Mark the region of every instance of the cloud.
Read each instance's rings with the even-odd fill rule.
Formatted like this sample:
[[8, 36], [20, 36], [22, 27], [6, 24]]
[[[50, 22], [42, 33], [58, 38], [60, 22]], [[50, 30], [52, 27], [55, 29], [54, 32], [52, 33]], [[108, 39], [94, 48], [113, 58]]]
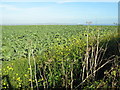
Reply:
[[64, 0], [64, 2], [119, 2], [119, 0]]
[[[3, 10], [3, 24], [20, 24], [27, 23], [25, 24], [34, 23], [44, 23], [48, 22], [46, 23], [56, 22], [60, 23], [65, 22], [63, 23], [74, 22], [79, 22], [79, 20], [84, 21], [84, 15], [85, 15], [89, 15], [84, 12], [84, 14], [83, 16], [82, 14], [80, 19], [79, 16], [80, 18], [79, 13], [77, 14], [73, 14], [74, 9], [73, 11], [70, 9], [66, 7], [66, 9], [63, 7], [57, 7], [57, 5], [54, 6], [52, 3], [52, 5], [48, 4], [44, 5], [36, 5], [36, 6], [29, 4], [32, 6], [27, 5], [23, 7], [20, 5], [8, 3], [1, 3], [0, 6]], [[73, 2], [82, 1], [82, 0], [60, 0], [62, 1], [58, 0], [55, 0], [54, 2], [62, 4], [63, 3], [69, 2]], [[21, 1], [17, 0], [15, 1], [19, 1], [19, 2]], [[93, 0], [92, 1], [96, 1], [97, 0]], [[108, 0], [105, 0], [103, 1], [108, 1]], [[91, 18], [94, 16], [90, 17], [92, 16], [89, 17]], [[8, 1], [13, 1], [11, 0], [10, 0]], [[110, 2], [112, 0], [109, 0]], [[83, 1], [88, 1], [86, 0]], [[92, 0], [89, 0], [89, 1], [91, 1]], [[8, 0], [4, 0], [6, 1]], [[27, 0], [23, 0], [25, 1]], [[102, 1], [104, 0], [102, 0], [100, 0]], [[38, 2], [40, 2], [39, 0]], [[76, 11], [74, 12], [76, 13]], [[107, 19], [106, 21], [108, 21]], [[70, 12], [67, 12], [68, 11]]]
[[3, 2], [55, 2], [59, 3], [72, 2], [119, 2], [119, 0], [0, 0]]
[[[119, 0], [63, 0], [59, 1], [60, 0], [56, 1], [56, 3], [63, 4], [63, 3], [74, 2], [119, 2]], [[52, 1], [53, 0], [51, 0], [51, 1]]]
[[19, 10], [19, 8], [14, 7], [16, 6], [5, 4], [0, 4], [0, 8], [8, 10]]
[[0, 10], [1, 8], [0, 12], [1, 10], [0, 14], [1, 12], [0, 17], [0, 21], [2, 21], [2, 24], [20, 24], [24, 23], [22, 24], [27, 23], [25, 24], [29, 23], [28, 24], [33, 22], [34, 23], [40, 22], [38, 21], [43, 19], [42, 18], [46, 19], [44, 18], [47, 17], [48, 13], [47, 15], [47, 11], [50, 9], [47, 7], [24, 7], [26, 8], [22, 7], [19, 7], [15, 5], [7, 4], [0, 4]]

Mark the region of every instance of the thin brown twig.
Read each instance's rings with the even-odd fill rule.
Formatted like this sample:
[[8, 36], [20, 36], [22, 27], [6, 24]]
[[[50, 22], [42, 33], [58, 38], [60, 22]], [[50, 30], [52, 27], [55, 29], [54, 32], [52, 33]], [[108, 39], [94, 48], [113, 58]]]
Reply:
[[87, 77], [76, 87], [75, 88], [75, 89], [79, 87], [81, 85], [91, 76], [95, 73], [102, 68], [107, 64], [113, 60], [114, 59], [110, 60], [105, 63], [96, 70], [91, 74]]

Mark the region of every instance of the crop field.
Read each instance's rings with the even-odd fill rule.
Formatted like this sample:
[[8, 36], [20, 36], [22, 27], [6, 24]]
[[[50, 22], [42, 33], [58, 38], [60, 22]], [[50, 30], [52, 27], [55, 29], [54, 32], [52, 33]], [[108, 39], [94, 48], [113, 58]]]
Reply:
[[117, 26], [101, 26], [79, 25], [16, 25], [14, 26], [2, 26], [2, 57], [0, 57], [2, 61], [2, 88], [18, 89], [22, 89], [29, 88], [38, 90], [42, 88], [42, 89], [51, 88], [72, 88], [71, 89], [84, 88], [82, 89], [91, 88], [95, 89], [98, 88], [115, 88], [113, 87], [120, 88], [120, 65], [119, 67], [120, 61], [120, 56], [119, 58], [120, 51], [117, 33]]

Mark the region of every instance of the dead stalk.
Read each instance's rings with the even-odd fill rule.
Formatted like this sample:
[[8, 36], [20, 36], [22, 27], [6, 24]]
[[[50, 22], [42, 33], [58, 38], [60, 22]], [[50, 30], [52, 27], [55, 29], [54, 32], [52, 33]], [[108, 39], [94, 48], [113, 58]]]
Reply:
[[[94, 72], [96, 69], [97, 65], [97, 61], [99, 49], [99, 32], [98, 30], [97, 42], [96, 51], [95, 58], [94, 63], [95, 61], [94, 66]], [[96, 73], [94, 73], [94, 79], [96, 77]]]
[[31, 89], [33, 89], [32, 76], [32, 70], [31, 61], [30, 56], [31, 58], [31, 54], [30, 51], [32, 50], [29, 50], [28, 57], [29, 64], [30, 72], [30, 77], [31, 85]]
[[36, 71], [36, 62], [33, 52], [33, 48], [32, 50], [32, 55], [34, 62], [34, 66], [35, 70], [34, 74], [35, 73], [34, 77], [35, 75], [36, 87], [37, 85], [37, 90], [39, 90], [38, 86], [38, 82], [37, 78], [36, 74], [37, 76]]
[[62, 71], [63, 75], [63, 88], [65, 85], [65, 78], [64, 80], [65, 73], [64, 62], [62, 58], [62, 69], [63, 73]]
[[79, 87], [81, 85], [89, 78], [92, 76], [93, 76], [94, 72], [95, 73], [102, 68], [107, 64], [112, 61], [113, 61], [113, 59], [108, 61], [102, 65], [92, 73], [87, 77], [76, 87], [75, 88], [75, 89]]
[[44, 88], [48, 88], [48, 84], [47, 79], [45, 74], [46, 72], [46, 64], [43, 68], [43, 75], [45, 80], [44, 85], [45, 83], [44, 87], [45, 86]]
[[[40, 69], [39, 68], [39, 73], [41, 78], [44, 79], [43, 75], [42, 74]], [[43, 81], [43, 85], [45, 89], [45, 85]]]
[[73, 63], [71, 63], [71, 90], [73, 89]]
[[88, 37], [89, 37], [87, 32], [87, 46], [86, 51], [87, 49], [86, 54], [86, 68], [87, 78], [89, 74], [89, 66], [88, 68], [89, 64], [89, 53], [88, 48], [89, 50], [88, 45]]

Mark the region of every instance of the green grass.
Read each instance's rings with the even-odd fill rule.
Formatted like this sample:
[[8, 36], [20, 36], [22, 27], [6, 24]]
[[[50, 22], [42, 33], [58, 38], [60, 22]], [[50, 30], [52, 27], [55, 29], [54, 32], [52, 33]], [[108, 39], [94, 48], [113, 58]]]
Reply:
[[[1, 59], [3, 60], [2, 74], [4, 78], [3, 79], [3, 88], [30, 88], [31, 86], [30, 85], [32, 81], [33, 87], [36, 88], [37, 84], [38, 84], [39, 87], [49, 88], [62, 87], [70, 87], [71, 85], [71, 70], [73, 70], [73, 77], [74, 83], [73, 88], [77, 86], [81, 81], [81, 77], [79, 76], [82, 72], [82, 66], [85, 56], [87, 44], [86, 42], [88, 34], [88, 41], [89, 47], [95, 46], [98, 39], [100, 40], [99, 41], [101, 45], [105, 42], [112, 40], [110, 39], [117, 36], [117, 27], [115, 26], [92, 26], [70, 25], [28, 25], [24, 26], [20, 25], [21, 26], [3, 26], [2, 29], [2, 55]], [[31, 80], [31, 76], [30, 72], [32, 72], [32, 80]], [[37, 78], [37, 83], [36, 82], [35, 75]], [[98, 33], [99, 35], [99, 39], [98, 37]], [[31, 67], [30, 69], [30, 65], [31, 63]], [[89, 31], [88, 29], [89, 26]]]

